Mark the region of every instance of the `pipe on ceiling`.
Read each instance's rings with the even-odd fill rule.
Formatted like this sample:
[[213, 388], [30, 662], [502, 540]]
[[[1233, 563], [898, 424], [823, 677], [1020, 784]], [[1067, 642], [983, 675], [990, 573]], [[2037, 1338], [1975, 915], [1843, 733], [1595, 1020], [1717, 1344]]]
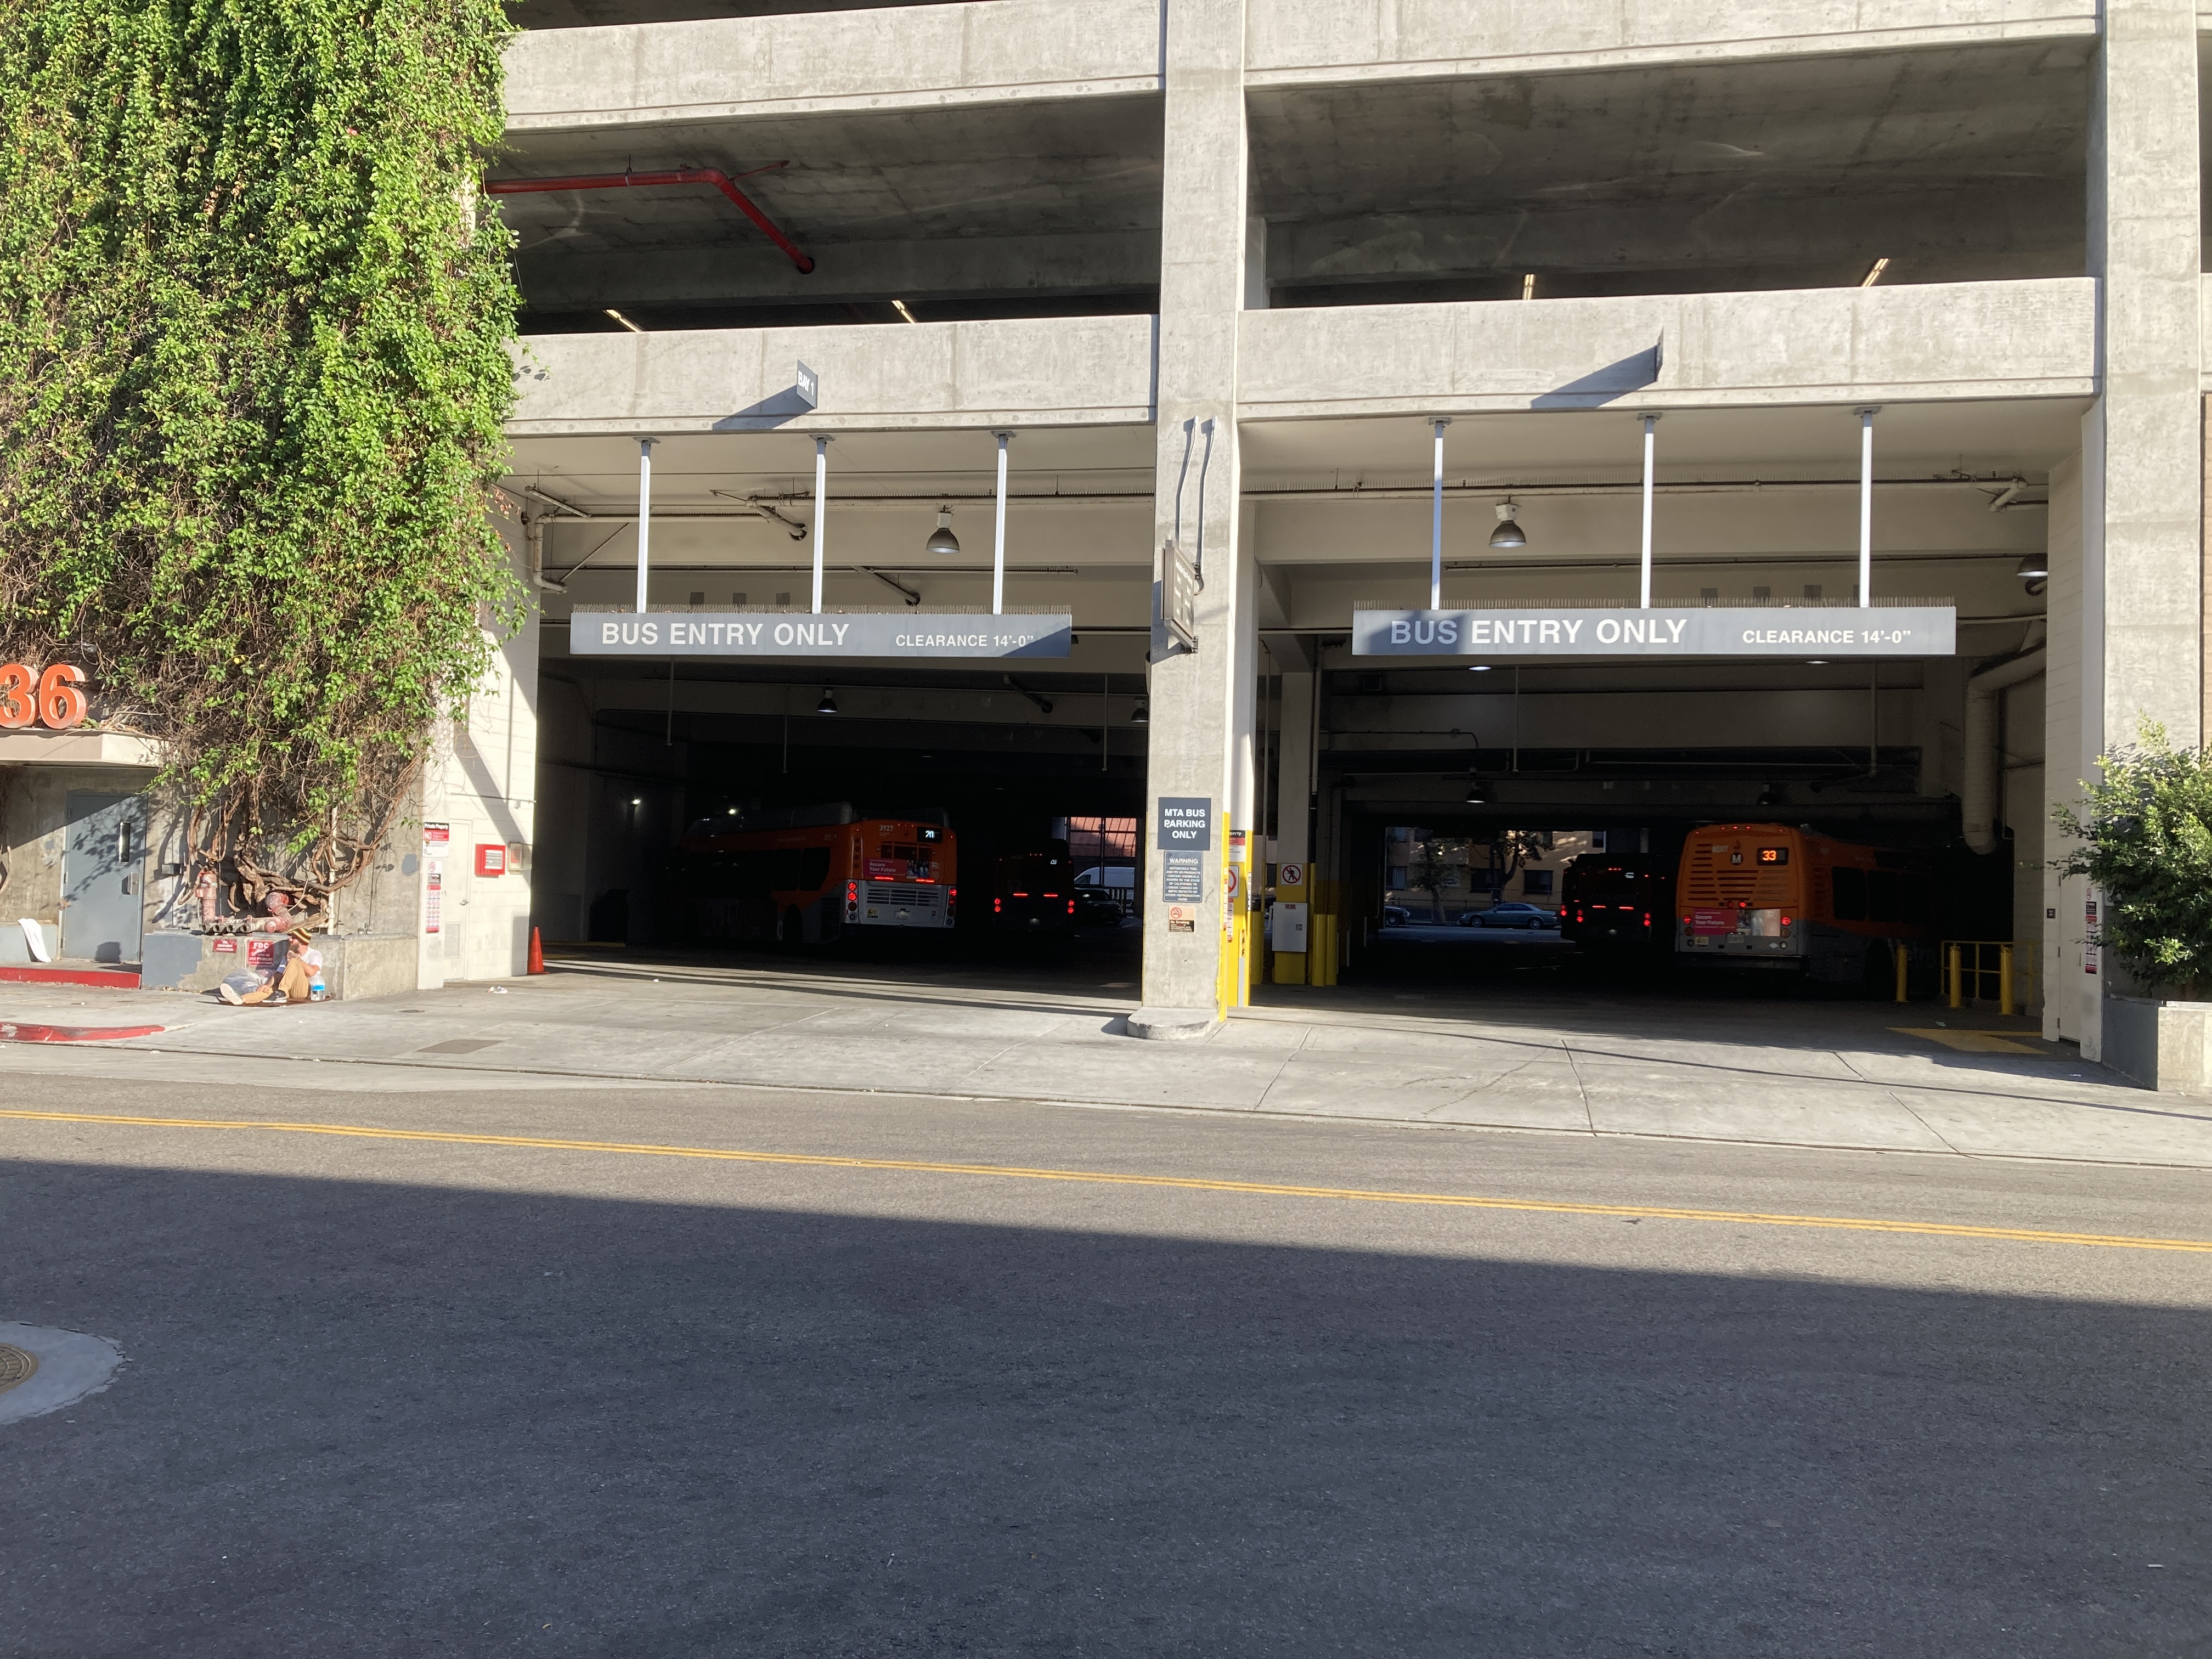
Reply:
[[[813, 259], [799, 249], [751, 199], [737, 188], [732, 177], [715, 168], [688, 167], [666, 170], [541, 179], [485, 181], [484, 192], [497, 195], [708, 183], [716, 188], [783, 252], [803, 275], [816, 269]], [[777, 161], [734, 176], [741, 178], [785, 167], [788, 161]]]

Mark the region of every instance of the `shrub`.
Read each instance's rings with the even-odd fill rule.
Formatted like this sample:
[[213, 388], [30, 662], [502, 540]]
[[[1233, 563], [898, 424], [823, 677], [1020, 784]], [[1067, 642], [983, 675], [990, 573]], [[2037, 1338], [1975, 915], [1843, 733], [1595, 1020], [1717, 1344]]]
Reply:
[[2137, 744], [2100, 757], [2103, 781], [2085, 784], [2081, 811], [2061, 805], [2053, 821], [2081, 843], [2069, 856], [2052, 863], [2061, 873], [2088, 877], [2102, 891], [2096, 943], [2147, 983], [2197, 993], [2212, 985], [2212, 756], [2201, 749], [2175, 749], [2162, 727], [2147, 720], [2139, 729]]

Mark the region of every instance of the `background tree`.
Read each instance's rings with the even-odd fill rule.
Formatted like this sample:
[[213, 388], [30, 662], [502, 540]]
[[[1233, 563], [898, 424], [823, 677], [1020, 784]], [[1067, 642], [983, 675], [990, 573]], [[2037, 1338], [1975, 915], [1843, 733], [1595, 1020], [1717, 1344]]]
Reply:
[[1413, 890], [1427, 891], [1431, 896], [1432, 918], [1440, 923], [1443, 919], [1442, 890], [1458, 884], [1456, 866], [1445, 844], [1433, 838], [1418, 842], [1407, 874], [1408, 886]]
[[2054, 811], [2054, 822], [2081, 845], [2051, 866], [2064, 874], [2087, 877], [2101, 890], [2097, 943], [2152, 987], [2171, 987], [2198, 998], [2212, 988], [2212, 760], [2203, 750], [2175, 749], [2162, 726], [2145, 721], [2135, 746], [2099, 757], [2103, 781], [2086, 784], [2081, 811], [2062, 806]]
[[520, 592], [486, 507], [503, 458], [516, 300], [504, 228], [478, 208], [481, 160], [501, 137], [500, 47], [508, 31], [497, 0], [14, 0], [0, 26], [0, 653], [11, 659], [82, 659], [105, 723], [157, 738], [169, 763], [162, 782], [191, 807], [196, 854], [240, 878], [251, 898], [278, 872], [313, 896], [345, 881], [383, 832], [440, 714], [455, 711], [489, 665], [495, 629], [520, 620]]
[[1489, 841], [1492, 896], [1497, 899], [1526, 864], [1540, 860], [1553, 849], [1555, 836], [1551, 830], [1504, 830], [1494, 834]]

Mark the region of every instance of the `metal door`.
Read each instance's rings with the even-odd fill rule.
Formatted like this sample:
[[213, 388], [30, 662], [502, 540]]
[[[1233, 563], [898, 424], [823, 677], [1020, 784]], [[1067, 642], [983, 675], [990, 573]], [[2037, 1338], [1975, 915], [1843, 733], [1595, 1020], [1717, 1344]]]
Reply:
[[67, 830], [63, 866], [62, 953], [65, 957], [134, 963], [141, 959], [146, 813], [141, 797], [73, 791], [66, 795]]

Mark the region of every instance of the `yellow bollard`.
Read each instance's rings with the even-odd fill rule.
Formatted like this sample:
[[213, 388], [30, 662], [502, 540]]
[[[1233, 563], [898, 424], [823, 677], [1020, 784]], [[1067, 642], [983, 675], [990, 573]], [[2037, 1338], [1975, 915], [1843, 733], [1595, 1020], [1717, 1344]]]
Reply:
[[1948, 1006], [1955, 1011], [1962, 1006], [1962, 969], [1960, 947], [1955, 944], [1947, 946], [1947, 970], [1948, 980]]
[[1895, 984], [1895, 1001], [1900, 1005], [1908, 1000], [1908, 950], [1902, 942], [1893, 942]]
[[2001, 1016], [2010, 1017], [2015, 1013], [2013, 963], [2014, 945], [2008, 942], [1999, 945], [1999, 991]]

